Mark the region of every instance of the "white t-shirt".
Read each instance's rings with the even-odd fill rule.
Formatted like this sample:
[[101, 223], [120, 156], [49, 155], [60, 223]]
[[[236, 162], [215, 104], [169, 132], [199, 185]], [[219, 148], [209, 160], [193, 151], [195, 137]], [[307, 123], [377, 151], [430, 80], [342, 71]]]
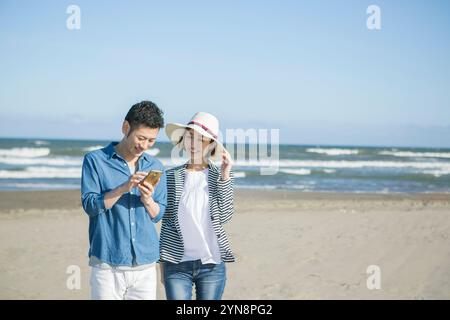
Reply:
[[214, 231], [211, 220], [209, 206], [208, 175], [208, 169], [201, 171], [186, 171], [185, 182], [179, 204], [178, 213], [179, 223], [183, 239], [184, 247], [184, 254], [181, 261], [201, 260], [203, 264], [209, 263], [220, 264], [221, 262], [220, 250], [218, 244], [217, 238]]

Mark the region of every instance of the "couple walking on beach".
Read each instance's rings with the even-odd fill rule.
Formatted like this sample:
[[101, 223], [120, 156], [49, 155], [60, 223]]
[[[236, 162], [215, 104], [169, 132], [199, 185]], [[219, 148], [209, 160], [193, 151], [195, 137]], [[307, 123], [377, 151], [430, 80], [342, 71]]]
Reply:
[[[233, 214], [233, 175], [230, 155], [218, 140], [219, 122], [213, 115], [203, 112], [197, 112], [186, 125], [175, 123], [168, 124], [164, 129], [174, 146], [185, 151], [190, 159], [182, 165], [166, 170], [159, 160], [145, 152], [154, 145], [159, 131], [164, 125], [163, 112], [151, 101], [143, 101], [132, 106], [126, 116], [122, 126], [123, 139], [119, 142], [113, 142], [104, 148], [87, 153], [84, 158], [82, 170], [81, 191], [82, 206], [89, 217], [89, 264], [91, 268], [91, 299], [156, 299], [156, 263], [160, 264], [162, 277], [167, 299], [188, 300], [192, 298], [192, 290], [195, 285], [196, 299], [221, 299], [226, 281], [226, 262], [233, 262], [234, 258], [223, 225], [230, 220]], [[154, 170], [162, 171], [162, 175], [155, 185], [144, 180], [148, 172]], [[160, 238], [154, 224], [162, 220]], [[213, 161], [222, 161], [218, 167]]]

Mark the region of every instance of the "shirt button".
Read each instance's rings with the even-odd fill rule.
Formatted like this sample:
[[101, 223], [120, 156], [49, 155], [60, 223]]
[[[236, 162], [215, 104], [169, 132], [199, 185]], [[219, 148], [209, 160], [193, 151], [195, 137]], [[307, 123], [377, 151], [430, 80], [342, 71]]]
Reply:
[[132, 222], [131, 225], [134, 226], [134, 222]]
[[132, 238], [133, 243], [135, 240], [135, 238]]

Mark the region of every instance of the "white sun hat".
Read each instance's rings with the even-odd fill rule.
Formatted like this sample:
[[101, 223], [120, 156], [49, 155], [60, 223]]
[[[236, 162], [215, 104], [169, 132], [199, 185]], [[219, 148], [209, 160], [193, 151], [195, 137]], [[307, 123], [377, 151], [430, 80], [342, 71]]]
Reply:
[[190, 128], [194, 130], [204, 136], [215, 141], [216, 143], [216, 148], [214, 156], [211, 156], [212, 159], [216, 161], [222, 159], [222, 153], [224, 152], [228, 153], [222, 143], [218, 140], [219, 134], [219, 122], [217, 118], [210, 113], [202, 112], [197, 112], [186, 125], [178, 123], [168, 123], [165, 128], [165, 131], [170, 140], [171, 140], [172, 144], [177, 145], [185, 133], [186, 129]]

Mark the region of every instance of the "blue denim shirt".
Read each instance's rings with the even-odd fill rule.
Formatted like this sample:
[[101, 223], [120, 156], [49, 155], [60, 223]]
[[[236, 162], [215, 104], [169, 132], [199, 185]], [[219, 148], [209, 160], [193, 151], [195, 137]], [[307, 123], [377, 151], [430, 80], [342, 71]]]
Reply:
[[90, 244], [89, 257], [93, 255], [102, 261], [114, 266], [132, 266], [152, 263], [159, 260], [159, 239], [154, 224], [162, 218], [167, 204], [167, 197], [166, 176], [164, 167], [160, 161], [145, 153], [138, 160], [138, 171], [148, 172], [153, 168], [164, 172], [153, 194], [153, 199], [159, 204], [160, 210], [159, 214], [154, 218], [150, 216], [140, 199], [140, 193], [138, 188], [134, 188], [128, 193], [122, 195], [112, 208], [105, 210], [104, 194], [127, 181], [131, 175], [127, 162], [115, 152], [114, 146], [118, 143], [111, 143], [105, 148], [87, 153], [84, 158], [82, 170], [81, 189], [82, 206], [89, 217], [89, 238]]

